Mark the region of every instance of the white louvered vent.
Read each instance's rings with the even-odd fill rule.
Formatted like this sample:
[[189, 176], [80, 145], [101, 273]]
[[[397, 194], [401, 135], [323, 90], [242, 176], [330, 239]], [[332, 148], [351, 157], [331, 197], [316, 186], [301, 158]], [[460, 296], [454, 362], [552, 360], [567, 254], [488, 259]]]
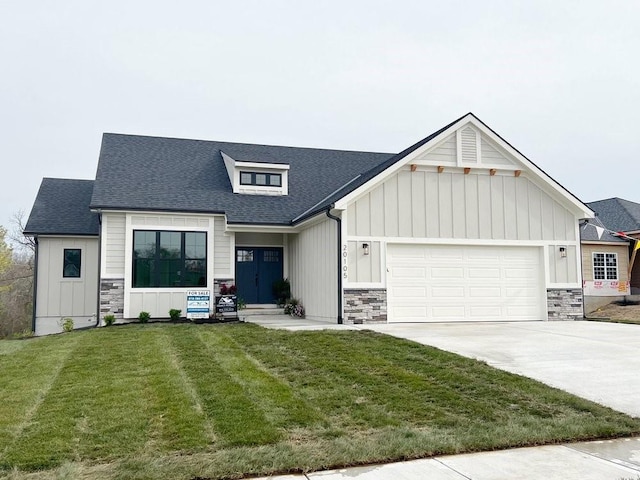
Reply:
[[476, 163], [478, 162], [476, 134], [475, 130], [471, 128], [467, 127], [460, 132], [461, 150], [461, 159], [463, 163]]

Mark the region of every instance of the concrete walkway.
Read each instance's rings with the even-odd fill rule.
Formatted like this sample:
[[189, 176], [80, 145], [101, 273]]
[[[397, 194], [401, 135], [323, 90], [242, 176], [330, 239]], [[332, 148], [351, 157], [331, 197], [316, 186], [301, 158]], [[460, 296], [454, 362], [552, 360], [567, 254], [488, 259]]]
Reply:
[[[494, 367], [527, 376], [634, 416], [640, 415], [640, 326], [589, 322], [549, 322], [414, 324], [339, 325], [280, 315], [246, 317], [248, 321], [270, 328], [297, 330], [335, 329], [342, 330], [367, 329], [407, 339], [485, 361]], [[592, 480], [640, 480], [640, 438], [622, 439], [525, 448], [440, 457], [381, 465], [357, 467], [295, 475], [264, 477], [275, 479], [335, 480], [356, 478], [360, 480], [388, 479], [399, 480], [427, 479], [440, 480], [495, 480], [523, 478], [535, 480]]]
[[538, 480], [637, 480], [640, 476], [640, 438], [514, 449], [509, 450], [439, 457], [380, 465], [356, 467], [316, 472], [304, 474], [264, 477], [260, 480], [344, 480], [348, 479], [369, 480], [509, 480], [517, 479]]

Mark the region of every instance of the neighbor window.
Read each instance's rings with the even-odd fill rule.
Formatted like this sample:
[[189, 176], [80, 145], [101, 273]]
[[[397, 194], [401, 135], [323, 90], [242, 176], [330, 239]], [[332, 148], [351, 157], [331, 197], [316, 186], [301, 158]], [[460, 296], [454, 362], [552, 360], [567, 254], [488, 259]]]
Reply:
[[281, 187], [282, 185], [281, 174], [268, 173], [250, 172], [240, 172], [240, 184], [243, 185], [268, 186], [271, 187]]
[[79, 278], [81, 271], [81, 249], [64, 249], [63, 256], [64, 256], [63, 265], [63, 278]]
[[593, 276], [594, 280], [618, 280], [618, 270], [617, 253], [593, 253]]
[[153, 231], [134, 231], [133, 252], [133, 287], [187, 287], [206, 286], [206, 267], [207, 263], [206, 250], [207, 237], [205, 232]]

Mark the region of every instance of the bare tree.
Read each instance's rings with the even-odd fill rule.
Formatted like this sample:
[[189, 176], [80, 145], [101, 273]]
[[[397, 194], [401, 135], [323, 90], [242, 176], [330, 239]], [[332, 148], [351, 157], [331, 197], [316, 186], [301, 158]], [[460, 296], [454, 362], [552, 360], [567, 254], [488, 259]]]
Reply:
[[24, 210], [19, 210], [13, 214], [11, 218], [12, 231], [9, 233], [8, 238], [17, 245], [19, 250], [28, 250], [33, 256], [35, 253], [35, 238], [26, 236], [23, 233], [26, 227], [25, 214]]

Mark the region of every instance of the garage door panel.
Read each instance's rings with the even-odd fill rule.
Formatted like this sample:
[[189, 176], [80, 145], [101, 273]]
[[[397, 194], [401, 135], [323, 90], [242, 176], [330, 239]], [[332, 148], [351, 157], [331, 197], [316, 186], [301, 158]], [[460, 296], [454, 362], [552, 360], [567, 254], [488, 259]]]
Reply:
[[440, 299], [444, 298], [448, 299], [453, 298], [459, 298], [464, 295], [464, 287], [448, 286], [439, 286], [437, 287], [432, 287], [431, 292], [432, 298], [436, 299]]
[[539, 247], [453, 246], [449, 245], [389, 245], [387, 253], [388, 271], [388, 317], [390, 322], [463, 321], [541, 320], [546, 316], [546, 299], [543, 286], [541, 252]]
[[480, 287], [470, 286], [468, 289], [468, 293], [470, 297], [478, 299], [489, 298], [493, 299], [502, 297], [502, 289], [499, 287]]
[[468, 268], [469, 277], [477, 279], [495, 279], [500, 278], [500, 269], [496, 268], [488, 268], [472, 267]]
[[459, 318], [465, 316], [465, 306], [458, 306], [450, 305], [448, 306], [435, 306], [431, 308], [432, 318], [442, 320]]
[[464, 277], [464, 268], [439, 267], [435, 267], [430, 269], [430, 277], [434, 279], [460, 279]]
[[493, 305], [491, 306], [473, 306], [469, 308], [469, 315], [472, 320], [475, 319], [489, 320], [499, 318], [502, 316], [502, 311], [500, 306]]

